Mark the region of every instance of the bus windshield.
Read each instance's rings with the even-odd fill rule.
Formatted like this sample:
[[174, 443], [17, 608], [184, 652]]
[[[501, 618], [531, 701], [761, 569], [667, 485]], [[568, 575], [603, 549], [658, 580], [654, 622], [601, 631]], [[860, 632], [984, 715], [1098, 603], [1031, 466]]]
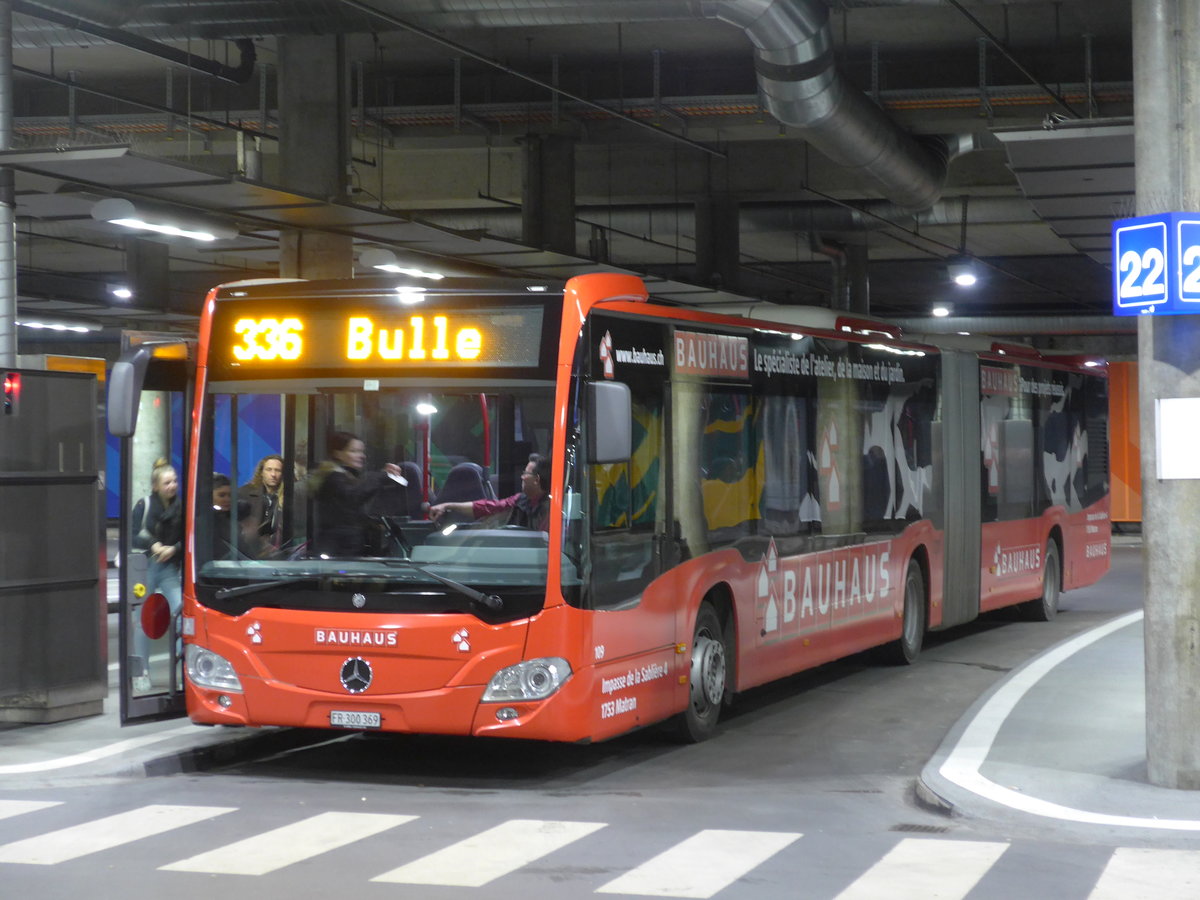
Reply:
[[[359, 380], [329, 379], [327, 383], [259, 382], [212, 384], [203, 408], [193, 536], [197, 596], [202, 604], [236, 615], [250, 607], [337, 608], [421, 612], [471, 611], [493, 619], [534, 613], [544, 602], [548, 559], [548, 535], [511, 510], [532, 453], [549, 454], [553, 398], [552, 385], [419, 387]], [[430, 508], [444, 503], [456, 504], [433, 523]]]

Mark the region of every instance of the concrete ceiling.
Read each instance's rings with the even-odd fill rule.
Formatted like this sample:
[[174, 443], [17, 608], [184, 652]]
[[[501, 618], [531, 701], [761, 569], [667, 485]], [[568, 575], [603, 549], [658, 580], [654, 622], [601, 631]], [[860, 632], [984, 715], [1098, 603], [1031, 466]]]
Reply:
[[[1105, 220], [1132, 212], [1130, 0], [828, 2], [834, 60], [845, 79], [906, 132], [975, 148], [951, 160], [939, 201], [928, 211], [897, 210], [873, 183], [824, 154], [765, 109], [748, 33], [709, 14], [738, 3], [703, 0], [375, 0], [369, 3], [329, 0], [14, 0], [15, 149], [0, 159], [17, 170], [19, 292], [22, 311], [89, 316], [118, 327], [190, 329], [206, 289], [219, 282], [277, 274], [281, 232], [301, 228], [351, 235], [356, 246], [419, 252], [424, 260], [558, 277], [603, 267], [645, 273], [656, 293], [684, 303], [727, 303], [746, 298], [830, 306], [835, 265], [818, 247], [867, 261], [873, 315], [921, 318], [935, 299], [953, 299], [957, 313], [970, 317], [1102, 316], [1111, 305]], [[346, 194], [333, 203], [280, 184], [277, 56], [282, 35], [336, 32], [346, 34], [351, 155]], [[568, 135], [575, 141], [575, 252], [527, 246], [521, 230], [522, 138], [532, 132]], [[146, 245], [90, 217], [93, 203], [113, 195], [220, 222], [233, 231], [209, 246], [174, 238], [149, 254], [169, 269], [169, 290], [120, 302], [107, 291], [146, 259]], [[697, 265], [697, 203], [736, 203], [739, 253], [736, 268]], [[968, 293], [949, 284], [943, 261], [961, 250], [981, 260], [985, 277]], [[261, 137], [262, 172], [247, 173], [238, 154], [240, 130], [243, 147]], [[598, 235], [607, 241], [607, 257], [596, 260]]]

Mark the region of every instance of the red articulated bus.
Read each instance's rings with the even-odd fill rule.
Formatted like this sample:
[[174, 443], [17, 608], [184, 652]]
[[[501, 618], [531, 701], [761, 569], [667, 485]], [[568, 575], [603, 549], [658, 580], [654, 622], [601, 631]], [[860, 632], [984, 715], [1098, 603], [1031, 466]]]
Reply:
[[[823, 326], [757, 320], [653, 304], [638, 277], [594, 273], [561, 284], [409, 278], [229, 285], [212, 292], [201, 325], [193, 404], [182, 628], [187, 712], [195, 722], [596, 741], [669, 719], [689, 741], [710, 737], [723, 707], [745, 689], [875, 646], [902, 664], [916, 659], [926, 632], [969, 621], [983, 611], [1019, 604], [1037, 619], [1055, 615], [1060, 591], [1095, 582], [1110, 566], [1106, 379], [1103, 362], [1011, 346], [912, 342], [888, 326], [825, 312]], [[249, 408], [265, 409], [285, 472], [274, 533], [267, 535], [243, 500], [234, 515], [207, 502], [215, 473], [243, 471], [262, 445], [243, 420]], [[514, 526], [495, 516], [431, 522], [429, 504], [514, 496], [532, 452], [551, 459], [549, 531]], [[321, 487], [331, 468], [326, 439], [334, 431], [353, 433], [366, 448], [352, 542], [331, 553], [321, 534], [333, 524]]]

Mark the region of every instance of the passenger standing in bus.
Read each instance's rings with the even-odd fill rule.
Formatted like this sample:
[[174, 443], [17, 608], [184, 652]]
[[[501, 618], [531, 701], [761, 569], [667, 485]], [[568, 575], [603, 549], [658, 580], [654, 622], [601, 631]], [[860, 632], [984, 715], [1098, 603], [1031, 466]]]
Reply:
[[[172, 621], [182, 607], [181, 593], [183, 524], [182, 505], [178, 497], [178, 476], [174, 469], [164, 457], [156, 461], [151, 473], [151, 493], [135, 505], [132, 515], [133, 547], [145, 551], [148, 557], [147, 590], [149, 594], [160, 593], [168, 600]], [[149, 675], [149, 640], [139, 627], [134, 632], [133, 689], [138, 692], [148, 691], [151, 686]]]
[[270, 454], [259, 460], [251, 481], [241, 486], [238, 491], [238, 498], [249, 502], [251, 514], [265, 545], [263, 549], [266, 553], [279, 548], [283, 541], [282, 527], [283, 517], [283, 494], [282, 487], [284, 464], [281, 455]]
[[329, 457], [309, 479], [309, 489], [315, 500], [315, 520], [314, 550], [317, 555], [333, 557], [358, 556], [366, 552], [371, 541], [372, 518], [365, 512], [366, 504], [382, 491], [399, 488], [403, 482], [389, 480], [388, 476], [403, 479], [400, 467], [388, 462], [381, 471], [363, 473], [366, 457], [364, 442], [355, 434], [339, 430], [330, 437]]
[[214, 472], [212, 478], [213, 534], [213, 559], [243, 559], [254, 558], [260, 548], [257, 539], [257, 520], [253, 516], [249, 501], [239, 500], [237, 504], [238, 521], [235, 553], [231, 542], [232, 488], [230, 477], [222, 473]]
[[447, 514], [457, 514], [475, 519], [503, 513], [507, 514], [506, 524], [548, 532], [551, 472], [550, 458], [533, 453], [521, 474], [521, 492], [500, 500], [478, 500], [435, 504], [429, 511], [430, 517], [435, 523]]

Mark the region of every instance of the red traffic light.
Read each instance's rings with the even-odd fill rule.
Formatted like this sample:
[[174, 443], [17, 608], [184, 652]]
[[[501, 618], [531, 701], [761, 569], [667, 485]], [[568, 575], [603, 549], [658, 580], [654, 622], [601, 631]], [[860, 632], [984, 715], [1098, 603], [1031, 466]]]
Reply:
[[17, 414], [21, 388], [21, 374], [16, 372], [5, 372], [3, 380], [3, 414], [8, 415]]

